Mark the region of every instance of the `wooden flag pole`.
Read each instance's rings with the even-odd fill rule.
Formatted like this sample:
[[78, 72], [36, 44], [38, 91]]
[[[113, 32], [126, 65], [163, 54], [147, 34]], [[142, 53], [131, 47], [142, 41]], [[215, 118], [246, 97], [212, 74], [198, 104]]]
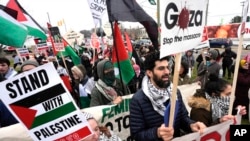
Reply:
[[240, 40], [238, 46], [237, 55], [235, 64], [234, 73], [232, 88], [232, 91], [230, 97], [230, 101], [229, 110], [228, 114], [231, 115], [232, 113], [233, 104], [235, 96], [235, 92], [236, 86], [238, 75], [239, 65], [241, 57], [242, 50], [243, 34], [240, 35]]
[[169, 127], [173, 127], [174, 117], [175, 113], [176, 101], [177, 93], [177, 89], [179, 78], [180, 65], [181, 61], [181, 55], [182, 57], [181, 53], [178, 53], [177, 55], [176, 53], [175, 62], [174, 76], [173, 81], [173, 90], [171, 95], [170, 106], [169, 124]]

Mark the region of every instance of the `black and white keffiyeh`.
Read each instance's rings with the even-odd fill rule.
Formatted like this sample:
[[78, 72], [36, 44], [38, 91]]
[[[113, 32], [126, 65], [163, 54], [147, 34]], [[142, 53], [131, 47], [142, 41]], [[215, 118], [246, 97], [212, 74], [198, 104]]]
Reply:
[[142, 86], [142, 88], [145, 94], [150, 100], [153, 107], [155, 111], [159, 113], [160, 115], [164, 116], [164, 111], [166, 110], [166, 106], [163, 104], [170, 98], [172, 91], [172, 83], [168, 88], [164, 89], [157, 89], [150, 81], [146, 75], [143, 79]]
[[206, 95], [205, 93], [207, 99], [211, 102], [212, 114], [213, 121], [216, 121], [217, 119], [222, 117], [223, 116], [228, 114], [229, 107], [230, 101], [230, 97], [228, 96], [219, 97], [217, 96], [211, 96], [206, 93]]

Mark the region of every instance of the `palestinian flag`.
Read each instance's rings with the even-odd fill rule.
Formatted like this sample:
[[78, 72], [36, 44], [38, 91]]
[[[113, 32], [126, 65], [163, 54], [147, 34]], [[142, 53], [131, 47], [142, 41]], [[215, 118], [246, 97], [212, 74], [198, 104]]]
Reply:
[[[119, 27], [117, 22], [115, 22], [114, 27], [114, 36], [115, 44], [112, 51], [112, 61], [114, 65], [115, 69], [115, 74], [117, 78], [121, 79], [126, 84], [128, 84], [134, 76], [135, 74], [132, 64], [130, 60], [127, 52], [125, 48]], [[122, 73], [121, 74], [122, 79], [120, 78], [120, 74], [118, 73]]]
[[[62, 55], [65, 56], [70, 56], [75, 66], [76, 65], [77, 65], [81, 63], [80, 57], [78, 56], [74, 50], [63, 37], [62, 40], [63, 38], [63, 42], [65, 49], [66, 50], [62, 52]], [[61, 56], [61, 54], [59, 53], [56, 55]]]
[[[47, 24], [49, 31], [49, 37], [51, 41], [54, 54], [54, 55], [59, 57], [70, 56], [75, 66], [76, 65], [77, 65], [81, 63], [80, 61], [80, 57], [79, 57], [71, 46], [67, 42], [62, 36], [61, 38], [60, 32], [58, 27], [52, 27], [50, 23], [47, 23]], [[65, 49], [64, 47], [64, 51], [59, 52], [58, 50], [57, 52], [54, 46], [54, 41], [53, 36], [55, 35], [59, 35], [63, 42]]]
[[40, 39], [46, 40], [47, 38], [47, 37], [41, 26], [24, 10], [18, 2], [17, 0], [9, 0], [9, 1], [6, 6], [7, 7], [9, 8], [17, 11], [17, 21], [18, 21], [23, 24], [28, 28], [28, 34], [32, 36], [42, 38]]
[[7, 13], [1, 9], [0, 10], [0, 44], [2, 44], [10, 46], [19, 47], [21, 48], [23, 45], [26, 39], [28, 32], [26, 27], [21, 24], [12, 17]]
[[128, 32], [123, 33], [125, 34], [126, 43], [127, 45], [127, 49], [129, 57], [130, 60], [132, 57], [133, 48], [131, 42], [131, 41], [127, 33]]

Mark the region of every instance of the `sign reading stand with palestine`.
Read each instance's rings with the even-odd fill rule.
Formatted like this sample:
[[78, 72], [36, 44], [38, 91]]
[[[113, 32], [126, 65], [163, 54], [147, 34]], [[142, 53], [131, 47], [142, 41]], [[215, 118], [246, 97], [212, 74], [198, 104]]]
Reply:
[[73, 101], [74, 101], [69, 92], [60, 78], [52, 63], [48, 63], [38, 67], [29, 71], [20, 74], [10, 79], [4, 81], [0, 83], [1, 91], [0, 98], [16, 118], [21, 123], [25, 126], [28, 132], [32, 139], [36, 141], [49, 140], [59, 141], [76, 140], [80, 140], [92, 134], [92, 132], [87, 121], [83, 114]]

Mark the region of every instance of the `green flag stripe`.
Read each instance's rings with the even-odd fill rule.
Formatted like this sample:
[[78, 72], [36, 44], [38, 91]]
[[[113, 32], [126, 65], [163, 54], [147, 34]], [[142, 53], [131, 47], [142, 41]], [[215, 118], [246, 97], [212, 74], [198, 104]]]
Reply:
[[[120, 64], [120, 72], [122, 76], [122, 80], [123, 80], [125, 84], [128, 84], [130, 80], [134, 77], [135, 73], [131, 63], [130, 60], [126, 60], [119, 62]], [[113, 65], [118, 68], [118, 64], [116, 63]], [[119, 74], [118, 76], [115, 77], [120, 78]]]
[[22, 47], [26, 39], [27, 34], [27, 30], [26, 27], [25, 27], [16, 21], [11, 17], [4, 12], [5, 11], [0, 10], [0, 44], [2, 44], [17, 47]]
[[47, 37], [44, 32], [41, 31], [41, 30], [34, 28], [30, 26], [27, 26], [26, 24], [26, 26], [28, 30], [28, 34], [36, 37], [40, 37], [42, 40], [46, 40], [47, 38]]
[[76, 110], [76, 108], [72, 102], [68, 103], [53, 110], [45, 113], [45, 114], [40, 115], [36, 117], [32, 126], [31, 129], [46, 123], [63, 116], [68, 114], [75, 110]]

